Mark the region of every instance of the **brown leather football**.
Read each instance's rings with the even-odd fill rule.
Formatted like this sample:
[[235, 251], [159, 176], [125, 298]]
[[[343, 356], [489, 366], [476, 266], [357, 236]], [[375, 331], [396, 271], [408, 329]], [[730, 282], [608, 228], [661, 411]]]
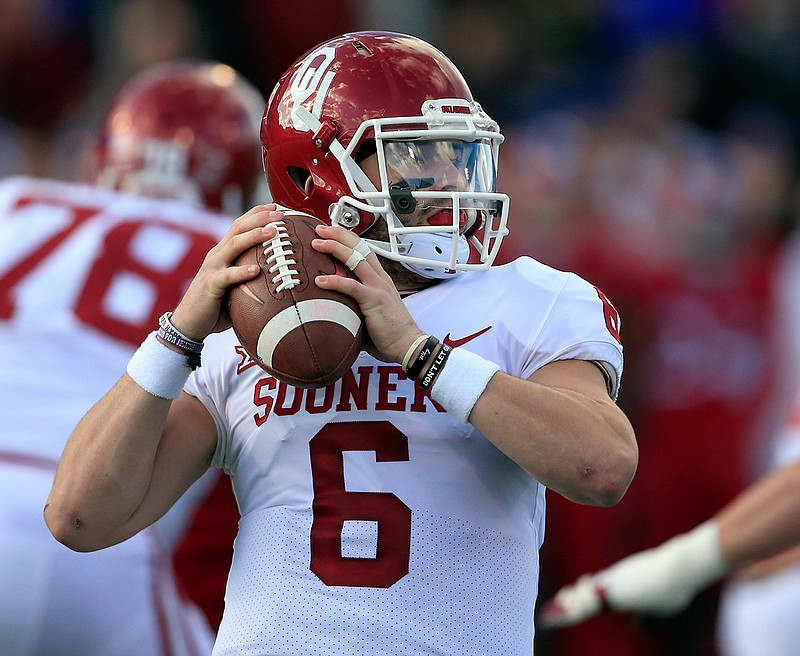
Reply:
[[349, 370], [361, 350], [363, 341], [363, 317], [355, 300], [341, 293], [320, 288], [313, 282], [316, 276], [322, 274], [355, 277], [338, 259], [312, 249], [311, 240], [317, 237], [314, 227], [321, 222], [313, 216], [288, 210], [285, 216], [277, 225], [278, 234], [270, 240], [246, 251], [236, 259], [236, 264], [258, 264], [261, 270], [255, 278], [232, 288], [228, 296], [228, 306], [234, 330], [241, 344], [259, 365], [276, 378], [296, 387], [309, 388], [325, 387], [339, 379]]

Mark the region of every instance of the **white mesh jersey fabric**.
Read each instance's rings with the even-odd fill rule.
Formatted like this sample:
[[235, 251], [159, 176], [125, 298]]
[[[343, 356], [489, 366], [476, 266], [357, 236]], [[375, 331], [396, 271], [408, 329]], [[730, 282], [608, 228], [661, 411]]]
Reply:
[[[218, 425], [216, 464], [231, 475], [242, 515], [215, 654], [531, 654], [539, 553], [544, 531], [544, 488], [470, 426], [451, 417], [408, 381], [398, 365], [378, 362], [363, 352], [345, 378], [322, 390], [299, 390], [278, 382], [248, 360], [231, 331], [207, 339], [203, 366], [191, 376], [185, 389], [205, 403]], [[554, 359], [574, 358], [608, 362], [621, 377], [623, 350], [609, 329], [607, 301], [587, 282], [525, 258], [483, 273], [469, 273], [405, 299], [420, 328], [498, 363], [505, 372], [524, 378]]]

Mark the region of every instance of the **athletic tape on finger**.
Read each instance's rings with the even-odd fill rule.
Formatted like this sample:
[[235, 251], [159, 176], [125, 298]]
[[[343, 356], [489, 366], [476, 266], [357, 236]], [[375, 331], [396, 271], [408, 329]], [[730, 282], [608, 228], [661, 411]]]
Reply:
[[344, 263], [347, 268], [352, 271], [362, 262], [366, 259], [364, 255], [359, 252], [355, 250], [350, 256]]
[[359, 240], [359, 241], [353, 248], [354, 251], [359, 253], [366, 258], [370, 254], [371, 250], [367, 243], [363, 240]]

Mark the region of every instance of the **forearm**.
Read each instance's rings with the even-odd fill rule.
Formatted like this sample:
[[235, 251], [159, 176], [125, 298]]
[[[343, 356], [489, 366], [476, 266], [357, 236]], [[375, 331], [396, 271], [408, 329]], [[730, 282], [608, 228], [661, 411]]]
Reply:
[[756, 559], [765, 557], [800, 542], [800, 460], [766, 476], [754, 484], [717, 514], [717, 518], [720, 528], [720, 547], [725, 559], [735, 567]]
[[82, 550], [118, 540], [118, 533], [140, 507], [149, 487], [163, 427], [171, 402], [147, 393], [126, 374], [81, 420], [70, 437], [63, 453], [45, 509], [45, 520], [56, 538], [75, 549]]
[[598, 400], [577, 392], [519, 379], [500, 373], [494, 375], [472, 410], [469, 421], [501, 450], [547, 487], [576, 502], [604, 506], [615, 504], [623, 495], [634, 475], [638, 458], [638, 452], [632, 428], [624, 415], [611, 400]]
[[[193, 365], [187, 350], [151, 333], [130, 360], [126, 376], [81, 420], [66, 445], [45, 512], [46, 521], [55, 537], [76, 550], [98, 549], [127, 538], [158, 519], [209, 466], [216, 443], [216, 426], [200, 402], [180, 393]], [[220, 305], [228, 288], [256, 276], [258, 266], [233, 266], [236, 257], [276, 230], [267, 224], [284, 216], [272, 204], [255, 207], [234, 221], [226, 235], [209, 251], [172, 317], [172, 326], [164, 326], [187, 342], [202, 342], [208, 334], [228, 328], [231, 321]]]
[[[600, 573], [583, 575], [572, 585], [563, 587], [545, 607], [544, 625], [553, 627], [574, 624], [599, 612], [604, 603], [616, 610], [668, 615], [682, 610], [699, 591], [752, 560], [764, 558], [800, 543], [800, 460], [761, 479], [724, 508], [713, 518], [685, 533], [678, 535], [657, 547], [628, 556]], [[781, 563], [797, 557], [798, 551], [782, 553], [788, 560], [771, 562], [761, 573], [772, 571]]]

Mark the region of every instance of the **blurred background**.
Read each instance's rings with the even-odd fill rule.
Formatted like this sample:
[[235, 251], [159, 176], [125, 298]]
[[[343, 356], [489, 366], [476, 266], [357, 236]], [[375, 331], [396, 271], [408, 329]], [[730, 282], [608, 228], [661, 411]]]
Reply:
[[[641, 453], [639, 472], [625, 499], [617, 507], [600, 510], [573, 505], [551, 493], [539, 599], [543, 600], [574, 578], [689, 529], [713, 514], [768, 467], [771, 438], [793, 385], [792, 345], [779, 329], [788, 310], [781, 293], [800, 201], [797, 171], [800, 105], [800, 4], [790, 0], [439, 0], [306, 0], [303, 4], [262, 0], [1, 0], [0, 5], [0, 175], [20, 174], [74, 180], [82, 174], [76, 156], [92, 136], [110, 98], [133, 73], [159, 60], [188, 56], [211, 58], [233, 65], [267, 96], [280, 75], [303, 51], [346, 30], [381, 29], [413, 33], [437, 45], [460, 67], [480, 104], [499, 122], [507, 140], [501, 149], [500, 188], [511, 195], [510, 234], [500, 258], [504, 261], [525, 253], [555, 267], [575, 271], [601, 288], [620, 310], [627, 363], [620, 401], [636, 427]], [[685, 612], [668, 620], [643, 620], [605, 614], [576, 628], [537, 634], [537, 656], [573, 656], [598, 653], [620, 656], [716, 654], [713, 638], [720, 588], [703, 592]]]

